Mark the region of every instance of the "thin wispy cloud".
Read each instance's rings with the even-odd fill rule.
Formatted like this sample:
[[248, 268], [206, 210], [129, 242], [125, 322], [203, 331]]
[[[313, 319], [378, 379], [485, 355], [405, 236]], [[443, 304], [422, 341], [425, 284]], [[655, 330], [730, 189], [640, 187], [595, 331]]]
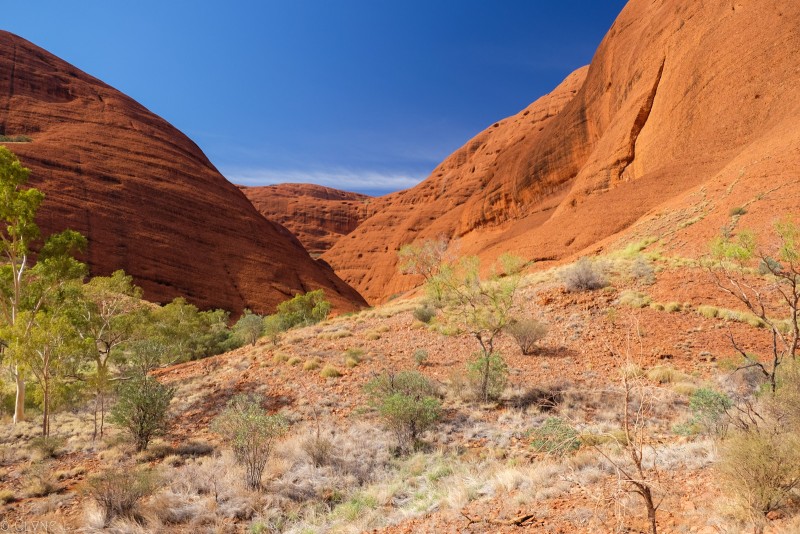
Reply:
[[348, 191], [365, 192], [387, 192], [396, 191], [413, 187], [425, 178], [424, 176], [401, 173], [370, 171], [358, 171], [346, 170], [324, 171], [281, 170], [273, 169], [223, 169], [222, 171], [228, 180], [235, 184], [247, 186], [257, 186], [284, 183], [311, 183]]

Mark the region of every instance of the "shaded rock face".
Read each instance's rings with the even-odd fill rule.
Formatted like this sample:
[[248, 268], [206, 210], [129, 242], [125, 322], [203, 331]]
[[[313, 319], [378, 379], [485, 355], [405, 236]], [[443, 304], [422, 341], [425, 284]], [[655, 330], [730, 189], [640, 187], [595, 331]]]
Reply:
[[397, 274], [396, 250], [415, 239], [443, 236], [459, 240], [459, 252], [492, 260], [507, 250], [532, 260], [559, 261], [602, 249], [618, 239], [651, 231], [658, 237], [669, 236], [669, 245], [680, 252], [697, 251], [728, 221], [731, 205], [748, 204], [750, 212], [738, 225], [766, 226], [777, 214], [797, 212], [800, 150], [800, 4], [791, 0], [673, 1], [630, 0], [600, 45], [591, 64], [571, 74], [559, 87], [524, 110], [487, 128], [438, 166], [430, 177], [414, 188], [375, 200], [375, 213], [322, 257], [369, 300], [378, 302], [418, 284], [419, 279]]
[[312, 184], [286, 184], [255, 187], [239, 186], [242, 191], [264, 217], [283, 225], [295, 235], [312, 256], [317, 256], [331, 248], [336, 241], [353, 231], [372, 212], [371, 197], [356, 193], [347, 192]]
[[290, 232], [260, 215], [237, 187], [226, 181], [190, 139], [132, 99], [21, 38], [0, 31], [0, 135], [29, 135], [34, 142], [7, 144], [31, 170], [30, 184], [47, 194], [38, 219], [44, 235], [70, 227], [84, 234], [90, 243], [85, 257], [94, 275], [106, 275], [120, 268], [131, 274], [150, 300], [164, 302], [181, 295], [203, 308], [220, 307], [237, 313], [246, 307], [259, 312], [270, 312], [276, 304], [299, 292], [322, 288], [339, 309], [351, 309], [364, 303], [358, 293], [340, 279], [322, 262], [313, 261]]

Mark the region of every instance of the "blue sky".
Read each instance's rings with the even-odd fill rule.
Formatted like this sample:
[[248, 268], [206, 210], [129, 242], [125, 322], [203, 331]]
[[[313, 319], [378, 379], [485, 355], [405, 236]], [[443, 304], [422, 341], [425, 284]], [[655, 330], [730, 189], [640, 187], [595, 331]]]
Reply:
[[172, 0], [128, 2], [48, 1], [11, 2], [3, 6], [2, 28], [26, 38], [133, 97], [190, 136], [229, 180], [249, 185], [284, 182], [310, 182], [376, 194], [409, 187], [426, 177], [440, 161], [488, 125], [521, 109], [556, 86], [571, 71], [589, 62], [602, 38], [626, 2], [622, 0], [494, 0], [394, 0], [305, 0], [216, 2]]

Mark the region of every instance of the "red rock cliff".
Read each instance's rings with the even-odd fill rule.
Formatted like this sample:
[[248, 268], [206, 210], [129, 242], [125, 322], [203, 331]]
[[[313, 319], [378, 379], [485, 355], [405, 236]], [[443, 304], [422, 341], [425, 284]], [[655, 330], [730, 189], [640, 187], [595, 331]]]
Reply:
[[127, 96], [30, 43], [7, 32], [0, 32], [0, 135], [29, 135], [34, 142], [8, 145], [32, 171], [30, 184], [47, 194], [38, 221], [45, 234], [71, 227], [88, 237], [87, 259], [93, 274], [104, 275], [121, 268], [133, 275], [149, 300], [165, 301], [181, 295], [202, 307], [220, 307], [238, 312], [247, 307], [263, 313], [297, 292], [322, 288], [339, 309], [351, 309], [364, 301], [323, 263], [314, 261], [286, 229], [260, 215], [237, 187], [226, 181], [194, 143], [175, 128]]
[[669, 235], [672, 248], [697, 251], [728, 219], [729, 206], [748, 202], [751, 222], [757, 226], [782, 213], [797, 212], [800, 142], [800, 3], [793, 0], [630, 1], [601, 43], [590, 66], [572, 73], [557, 89], [514, 116], [500, 121], [475, 137], [436, 168], [429, 178], [414, 188], [378, 200], [376, 213], [322, 257], [370, 301], [381, 301], [420, 282], [415, 278], [397, 275], [396, 252], [401, 245], [419, 238], [441, 236], [460, 239], [460, 253], [480, 255], [489, 261], [507, 249], [530, 259], [557, 260], [602, 247], [622, 233], [653, 232], [659, 238]]
[[353, 231], [371, 212], [371, 197], [356, 193], [347, 192], [312, 184], [295, 184], [285, 183], [259, 187], [239, 187], [259, 212], [267, 218], [283, 225], [292, 232], [312, 255], [319, 255], [328, 250], [337, 240]]

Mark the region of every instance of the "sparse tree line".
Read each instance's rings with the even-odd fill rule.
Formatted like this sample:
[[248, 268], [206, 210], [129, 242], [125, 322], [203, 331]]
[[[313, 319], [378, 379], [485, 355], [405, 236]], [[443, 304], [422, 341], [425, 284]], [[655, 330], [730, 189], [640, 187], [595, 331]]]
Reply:
[[331, 309], [321, 290], [298, 296], [282, 304], [276, 315], [264, 318], [247, 311], [231, 328], [229, 313], [222, 310], [203, 311], [179, 297], [162, 307], [142, 300], [142, 291], [123, 270], [87, 280], [88, 269], [76, 257], [86, 246], [85, 238], [71, 229], [42, 239], [35, 218], [45, 195], [34, 188], [26, 187], [29, 173], [6, 147], [0, 147], [0, 365], [13, 391], [2, 390], [2, 408], [12, 413], [14, 422], [24, 421], [26, 408], [37, 405], [42, 414], [42, 436], [49, 436], [51, 411], [63, 406], [79, 406], [89, 401], [93, 407], [95, 438], [103, 435], [111, 397], [121, 396], [111, 419], [132, 431], [139, 450], [163, 427], [163, 416], [173, 392], [148, 375], [154, 368], [213, 355], [256, 341], [265, 332], [274, 337], [290, 327], [323, 319]]

